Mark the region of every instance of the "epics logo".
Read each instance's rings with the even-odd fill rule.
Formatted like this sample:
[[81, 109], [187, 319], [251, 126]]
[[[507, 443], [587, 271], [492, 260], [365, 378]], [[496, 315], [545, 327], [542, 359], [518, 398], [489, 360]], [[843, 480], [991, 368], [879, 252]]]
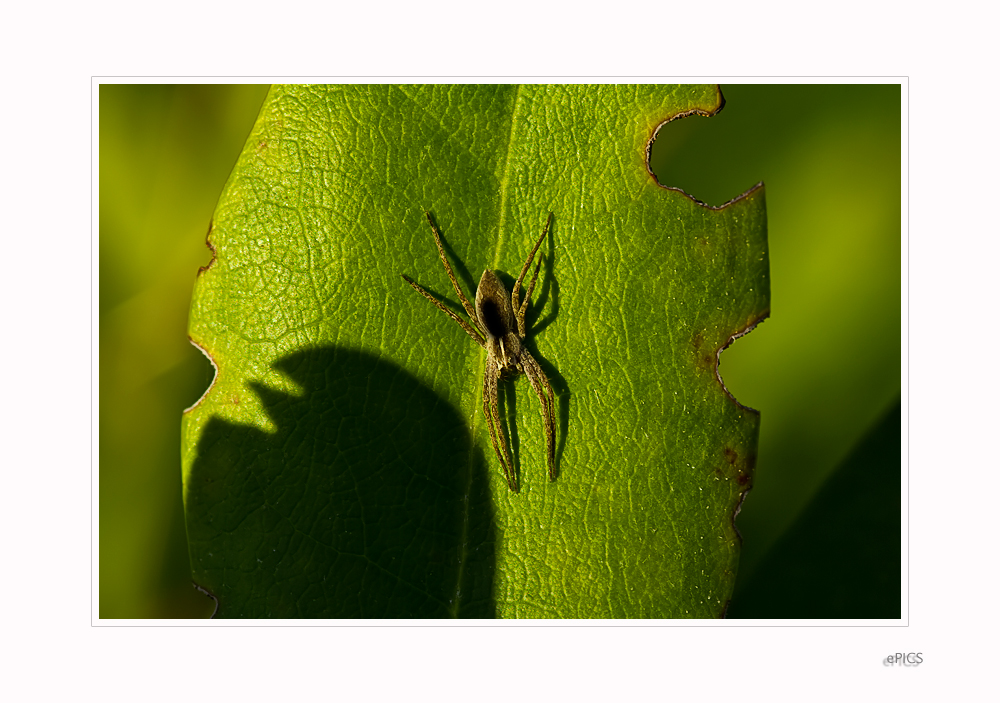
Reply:
[[883, 666], [893, 666], [900, 665], [906, 667], [916, 667], [923, 663], [922, 653], [896, 653], [886, 657], [883, 661]]

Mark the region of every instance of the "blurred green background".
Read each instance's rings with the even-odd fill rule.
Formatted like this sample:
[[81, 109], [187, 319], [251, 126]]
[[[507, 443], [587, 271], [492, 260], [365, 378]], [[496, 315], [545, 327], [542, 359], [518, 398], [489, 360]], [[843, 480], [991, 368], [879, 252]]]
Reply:
[[[756, 480], [737, 520], [745, 544], [729, 617], [899, 617], [899, 397], [901, 385], [901, 94], [900, 85], [722, 85], [727, 107], [716, 117], [679, 119], [660, 130], [651, 164], [661, 183], [679, 187], [708, 204], [721, 205], [763, 179], [767, 193], [772, 286], [772, 317], [723, 353], [720, 373], [738, 400], [763, 412]], [[101, 618], [207, 617], [213, 604], [191, 586], [181, 504], [179, 445], [181, 410], [196, 401], [211, 379], [210, 364], [186, 341], [187, 314], [196, 271], [211, 259], [204, 242], [215, 203], [255, 119], [268, 86], [101, 85], [99, 100], [100, 333], [99, 392], [99, 614]]]

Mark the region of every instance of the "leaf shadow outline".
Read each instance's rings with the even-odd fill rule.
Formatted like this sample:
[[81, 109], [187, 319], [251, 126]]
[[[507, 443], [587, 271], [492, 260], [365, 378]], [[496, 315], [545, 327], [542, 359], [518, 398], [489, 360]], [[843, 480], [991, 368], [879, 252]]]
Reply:
[[495, 617], [494, 582], [496, 529], [485, 460], [458, 410], [402, 367], [366, 352], [331, 345], [300, 350], [278, 360], [273, 366], [304, 390], [296, 396], [251, 382], [276, 429], [274, 433], [212, 417], [203, 430], [185, 489], [185, 513], [194, 582], [219, 598], [217, 617], [284, 618], [394, 618]]

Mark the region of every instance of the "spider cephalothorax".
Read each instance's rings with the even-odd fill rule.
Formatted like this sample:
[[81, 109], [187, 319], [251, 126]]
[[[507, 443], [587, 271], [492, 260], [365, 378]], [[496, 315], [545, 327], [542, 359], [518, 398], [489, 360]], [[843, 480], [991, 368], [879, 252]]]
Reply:
[[450, 280], [470, 320], [470, 324], [453, 312], [406, 275], [402, 275], [409, 285], [456, 321], [487, 353], [483, 382], [483, 407], [494, 450], [502, 466], [509, 488], [517, 492], [517, 482], [513, 462], [503, 429], [498, 402], [498, 381], [504, 373], [524, 373], [540, 402], [546, 439], [548, 473], [551, 480], [555, 478], [554, 421], [555, 406], [553, 390], [544, 372], [522, 343], [526, 335], [524, 319], [541, 264], [541, 258], [536, 266], [524, 302], [519, 301], [519, 293], [523, 280], [538, 249], [547, 233], [553, 217], [550, 212], [543, 232], [526, 260], [509, 298], [506, 288], [492, 270], [485, 270], [477, 288], [474, 307], [463, 293], [446, 257], [437, 228], [427, 213], [438, 250]]

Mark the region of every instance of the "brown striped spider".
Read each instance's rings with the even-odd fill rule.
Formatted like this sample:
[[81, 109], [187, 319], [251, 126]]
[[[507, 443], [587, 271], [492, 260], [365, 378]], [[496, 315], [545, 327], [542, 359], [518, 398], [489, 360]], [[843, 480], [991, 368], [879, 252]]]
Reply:
[[538, 261], [524, 301], [519, 302], [519, 290], [536, 252], [547, 234], [553, 216], [550, 212], [542, 233], [524, 264], [508, 300], [507, 290], [494, 272], [488, 269], [484, 271], [477, 288], [474, 308], [462, 291], [445, 254], [437, 227], [429, 213], [425, 213], [432, 229], [436, 245], [448, 276], [470, 320], [470, 324], [453, 312], [406, 275], [401, 274], [406, 282], [461, 326], [469, 336], [488, 353], [483, 380], [483, 408], [495, 452], [501, 464], [510, 490], [517, 493], [518, 487], [513, 462], [504, 432], [498, 406], [498, 381], [504, 373], [515, 374], [523, 371], [540, 402], [547, 447], [547, 464], [550, 481], [555, 479], [555, 409], [553, 389], [544, 372], [522, 343], [526, 335], [524, 318], [540, 269], [542, 258]]

